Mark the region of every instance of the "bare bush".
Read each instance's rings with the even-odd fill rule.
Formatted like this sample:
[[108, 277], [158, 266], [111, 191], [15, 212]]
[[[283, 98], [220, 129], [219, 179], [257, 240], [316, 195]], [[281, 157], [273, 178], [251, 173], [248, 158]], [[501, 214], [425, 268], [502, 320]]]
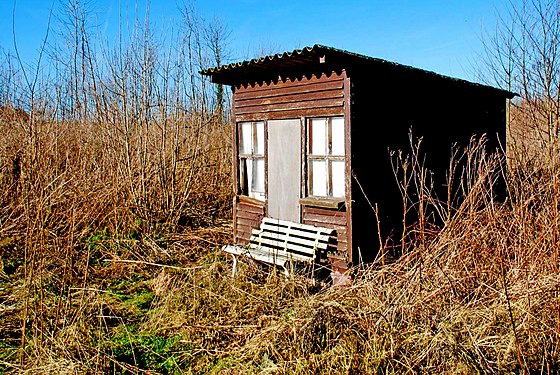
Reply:
[[[97, 278], [91, 267], [92, 263], [122, 257], [171, 261], [164, 250], [173, 236], [185, 229], [207, 226], [221, 219], [230, 209], [230, 131], [225, 104], [216, 105], [216, 95], [196, 71], [208, 65], [213, 52], [204, 42], [205, 32], [212, 27], [194, 14], [167, 39], [152, 32], [148, 14], [145, 23], [136, 22], [135, 28], [117, 37], [119, 42], [109, 47], [102, 43], [106, 36], [98, 35], [90, 17], [92, 10], [79, 1], [70, 1], [66, 5], [58, 24], [51, 25], [59, 35], [59, 44], [44, 44], [41, 60], [29, 70], [16, 56], [5, 55], [0, 81], [6, 84], [1, 99], [0, 132], [3, 136], [0, 153], [0, 264], [24, 284], [11, 315], [21, 321], [15, 332], [9, 330], [0, 337], [7, 345], [21, 348], [19, 363], [29, 365], [43, 356], [41, 348], [57, 345], [56, 338], [65, 332], [69, 321], [83, 313], [83, 296], [76, 302], [72, 288], [89, 285], [91, 278]], [[216, 35], [212, 48], [221, 48], [221, 39]], [[124, 242], [115, 246], [108, 238]]]
[[484, 36], [483, 40], [485, 48], [481, 68], [486, 80], [503, 88], [519, 94], [521, 98], [511, 103], [510, 110], [510, 125], [508, 137], [508, 157], [515, 163], [520, 165], [527, 164], [521, 158], [530, 158], [529, 162], [535, 164], [535, 168], [548, 168], [558, 166], [558, 138], [560, 134], [560, 94], [559, 89], [560, 63], [558, 59], [560, 30], [560, 4], [553, 0], [523, 1], [517, 2], [510, 1], [508, 10], [499, 16], [499, 21], [495, 31]]

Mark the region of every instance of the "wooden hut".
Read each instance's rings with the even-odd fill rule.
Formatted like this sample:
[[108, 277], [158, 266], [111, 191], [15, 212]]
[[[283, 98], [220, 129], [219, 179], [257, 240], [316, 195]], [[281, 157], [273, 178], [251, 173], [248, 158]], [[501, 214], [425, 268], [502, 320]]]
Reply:
[[[231, 86], [233, 93], [233, 129], [234, 150], [235, 198], [233, 206], [234, 240], [236, 244], [246, 244], [253, 229], [258, 227], [264, 217], [272, 218], [336, 229], [337, 250], [328, 257], [334, 271], [344, 272], [349, 265], [373, 259], [382, 242], [395, 233], [402, 219], [402, 199], [396, 183], [388, 151], [408, 148], [410, 128], [415, 136], [422, 137], [428, 167], [435, 173], [446, 173], [452, 144], [467, 144], [473, 134], [487, 134], [492, 147], [505, 142], [506, 122], [506, 102], [513, 97], [512, 93], [498, 89], [383, 60], [320, 45], [209, 69], [200, 73], [210, 76], [212, 82]], [[378, 207], [377, 219], [371, 205]]]

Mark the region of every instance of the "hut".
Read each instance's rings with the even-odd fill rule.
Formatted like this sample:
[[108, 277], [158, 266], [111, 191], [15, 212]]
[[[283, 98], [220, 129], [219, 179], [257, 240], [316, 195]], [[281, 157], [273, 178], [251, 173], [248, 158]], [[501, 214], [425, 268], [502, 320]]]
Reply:
[[241, 245], [247, 243], [253, 229], [257, 228], [264, 217], [336, 229], [336, 250], [328, 255], [333, 272], [343, 273], [349, 266], [374, 259], [383, 242], [399, 231], [398, 227], [402, 220], [402, 199], [395, 178], [388, 150], [407, 149], [410, 129], [415, 136], [422, 137], [428, 167], [432, 172], [446, 174], [452, 144], [465, 145], [473, 135], [487, 134], [490, 148], [505, 144], [507, 100], [513, 97], [512, 93], [492, 87], [444, 76], [428, 71], [320, 45], [203, 70], [213, 83], [231, 86], [233, 93], [233, 158], [235, 181], [235, 197], [233, 205], [234, 243]]

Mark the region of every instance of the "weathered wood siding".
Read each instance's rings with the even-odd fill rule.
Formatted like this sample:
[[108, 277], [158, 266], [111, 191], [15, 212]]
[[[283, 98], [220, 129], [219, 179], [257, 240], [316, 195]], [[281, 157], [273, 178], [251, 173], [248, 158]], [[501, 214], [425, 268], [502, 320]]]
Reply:
[[313, 75], [309, 78], [305, 77], [275, 82], [264, 82], [252, 85], [239, 85], [235, 87], [233, 98], [234, 110], [236, 121], [279, 119], [298, 118], [303, 117], [344, 115], [344, 72], [340, 73], [334, 72], [328, 75], [324, 74], [317, 76]]
[[[234, 87], [233, 100], [233, 110], [236, 122], [251, 121], [294, 119], [328, 116], [349, 116], [348, 105], [349, 107], [348, 88], [349, 81], [345, 71], [317, 75], [310, 75], [303, 77], [282, 79], [274, 82], [269, 81]], [[345, 208], [338, 209], [302, 204], [301, 209], [301, 219], [302, 223], [336, 229], [337, 235], [337, 253], [329, 256], [333, 268], [344, 271], [347, 267], [347, 263], [350, 259], [348, 251], [351, 236], [348, 232], [348, 213]], [[244, 196], [237, 196], [235, 202], [235, 223], [234, 228], [236, 243], [243, 244], [248, 242], [251, 234], [251, 230], [258, 227], [267, 210], [264, 204]], [[302, 170], [302, 197], [307, 179], [304, 166]], [[305, 132], [302, 132], [302, 153], [305, 146]], [[349, 139], [345, 146], [349, 150]], [[351, 204], [348, 196], [346, 204]], [[233, 158], [237, 161], [237, 153]], [[347, 195], [351, 192], [348, 188]]]
[[347, 216], [345, 210], [332, 209], [320, 207], [306, 206], [302, 206], [302, 219], [303, 223], [312, 225], [335, 229], [337, 236], [337, 253], [333, 255], [331, 261], [335, 262], [338, 269], [346, 269], [347, 267], [348, 235], [347, 230]]
[[253, 199], [241, 196], [237, 196], [235, 202], [234, 208], [235, 216], [235, 236], [237, 244], [244, 244], [248, 243], [250, 238], [252, 229], [258, 228], [264, 216], [265, 209], [263, 204]]

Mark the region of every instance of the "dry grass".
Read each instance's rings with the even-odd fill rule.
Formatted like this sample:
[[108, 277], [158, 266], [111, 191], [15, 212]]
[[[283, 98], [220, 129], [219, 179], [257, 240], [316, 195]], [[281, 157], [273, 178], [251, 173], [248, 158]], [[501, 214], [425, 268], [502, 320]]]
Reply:
[[[131, 197], [108, 168], [96, 172], [94, 166], [110, 163], [111, 154], [95, 154], [97, 135], [56, 122], [42, 128], [39, 156], [34, 163], [18, 141], [17, 128], [5, 121], [3, 133], [12, 135], [2, 150], [2, 191], [15, 191], [3, 196], [1, 227], [0, 320], [0, 369], [17, 373], [142, 373], [147, 372], [192, 373], [377, 373], [432, 372], [452, 373], [553, 372], [558, 370], [560, 313], [558, 258], [560, 177], [550, 171], [540, 174], [540, 180], [519, 173], [510, 179], [508, 202], [494, 202], [489, 182], [500, 170], [480, 151], [467, 162], [466, 198], [438, 234], [425, 237], [396, 262], [357, 270], [352, 287], [313, 287], [305, 280], [294, 278], [287, 280], [280, 274], [255, 264], [242, 263], [235, 279], [230, 278], [231, 264], [218, 249], [230, 240], [231, 230], [227, 220], [229, 205], [229, 180], [211, 187], [218, 171], [227, 169], [227, 147], [223, 168], [205, 168], [202, 162], [180, 215], [188, 215], [188, 225], [139, 215], [144, 210], [133, 205]], [[210, 136], [197, 147], [210, 149], [216, 145]], [[215, 138], [228, 136], [227, 127], [216, 127]], [[155, 187], [149, 198], [157, 201], [164, 192]], [[15, 179], [13, 165], [19, 154], [20, 176]], [[64, 131], [56, 147], [48, 141]], [[64, 159], [63, 170], [55, 167]]]
[[[543, 192], [550, 198], [559, 193], [558, 186], [550, 185], [537, 191], [526, 191], [534, 203], [529, 209], [526, 200], [500, 204], [488, 204], [481, 208], [462, 207], [458, 215], [424, 248], [419, 247], [395, 263], [380, 268], [376, 266], [359, 271], [352, 287], [314, 290], [300, 280], [285, 280], [247, 266], [235, 280], [230, 279], [222, 261], [217, 259], [206, 267], [180, 274], [162, 276], [169, 288], [166, 297], [158, 300], [149, 321], [187, 339], [190, 346], [199, 350], [189, 363], [191, 370], [204, 372], [221, 368], [224, 372], [322, 373], [425, 372], [454, 373], [557, 372], [559, 335], [558, 252], [553, 240], [558, 236], [555, 211], [548, 202], [543, 201]], [[534, 202], [538, 193], [541, 205]]]

